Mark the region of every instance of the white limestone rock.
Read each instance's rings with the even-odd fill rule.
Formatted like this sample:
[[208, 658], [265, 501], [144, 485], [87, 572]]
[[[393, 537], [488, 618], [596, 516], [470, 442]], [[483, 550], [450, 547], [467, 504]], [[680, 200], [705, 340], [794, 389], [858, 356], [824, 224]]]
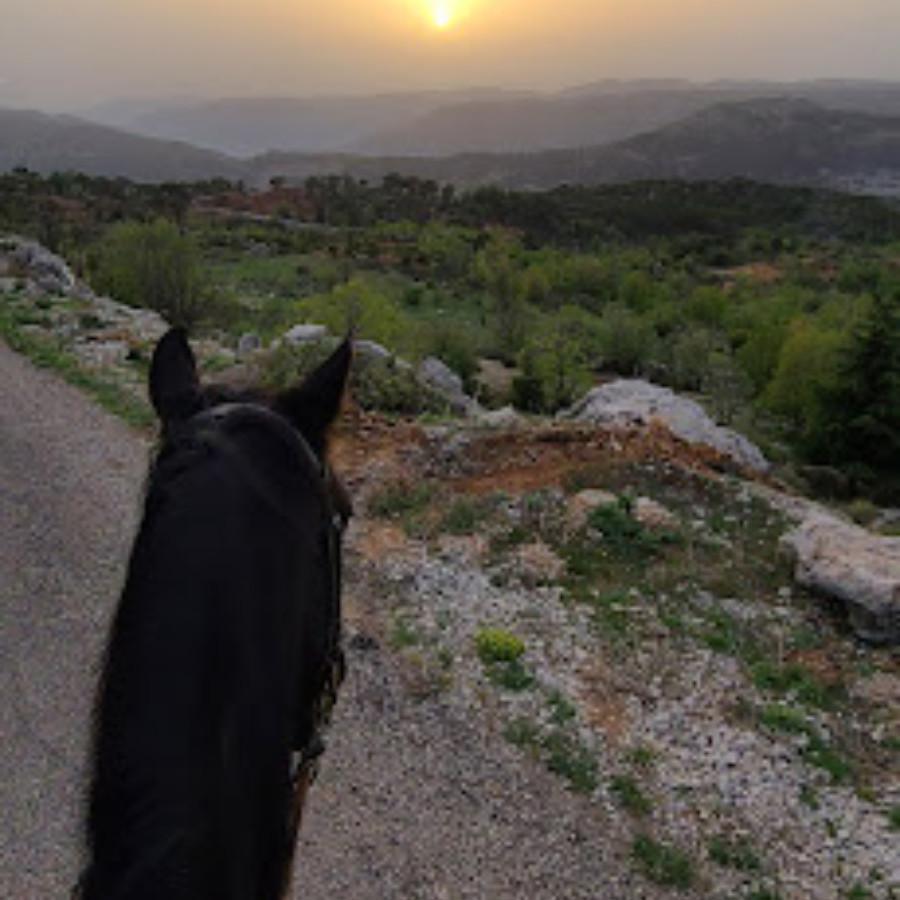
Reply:
[[563, 417], [600, 425], [645, 425], [654, 420], [661, 422], [674, 434], [688, 443], [706, 445], [731, 459], [742, 467], [760, 473], [768, 472], [769, 464], [760, 450], [742, 435], [716, 424], [699, 404], [676, 394], [671, 390], [640, 379], [620, 379], [593, 389], [565, 413]]
[[825, 512], [812, 515], [782, 538], [782, 546], [793, 556], [795, 565], [794, 578], [801, 585], [835, 598], [844, 603], [852, 626], [860, 638], [873, 643], [886, 644], [900, 644], [900, 538], [880, 536]]

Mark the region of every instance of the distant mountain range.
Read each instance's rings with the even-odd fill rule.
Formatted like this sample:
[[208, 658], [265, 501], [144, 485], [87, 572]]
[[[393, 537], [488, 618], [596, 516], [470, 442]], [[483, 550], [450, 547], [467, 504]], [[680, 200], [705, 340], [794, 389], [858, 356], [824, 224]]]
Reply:
[[247, 167], [242, 161], [180, 142], [157, 140], [92, 123], [69, 116], [52, 116], [32, 111], [0, 109], [0, 172], [23, 166], [45, 175], [57, 171], [77, 171], [96, 176], [124, 177], [139, 181], [196, 180], [217, 176], [237, 179], [244, 176]]
[[654, 179], [712, 180], [738, 177], [789, 184], [846, 185], [848, 179], [879, 179], [900, 186], [900, 118], [825, 109], [809, 101], [775, 98], [719, 104], [661, 128], [622, 141], [595, 147], [509, 154], [462, 154], [449, 157], [366, 157], [362, 156], [269, 154], [253, 160], [254, 170], [261, 176], [280, 174], [297, 179], [332, 172], [373, 179], [393, 171], [465, 185], [487, 184], [526, 189], [549, 188], [564, 183], [597, 184]]
[[[463, 185], [493, 184], [513, 188], [546, 188], [565, 183], [597, 184], [652, 179], [708, 180], [738, 177], [780, 183], [839, 186], [900, 195], [900, 116], [826, 108], [809, 100], [774, 97], [720, 103], [697, 110], [640, 134], [594, 146], [517, 153], [466, 153], [444, 156], [268, 153], [242, 159], [176, 142], [144, 137], [66, 117], [53, 117], [34, 112], [0, 111], [0, 170], [22, 165], [38, 171], [77, 170], [91, 174], [122, 176], [144, 181], [189, 180], [218, 176], [261, 184], [278, 175], [298, 180], [312, 175], [343, 174], [375, 180], [393, 171]], [[628, 112], [620, 94], [613, 94], [622, 116], [607, 127], [610, 134], [621, 128]], [[668, 108], [670, 115], [684, 95], [679, 91], [653, 89], [677, 99]], [[508, 105], [523, 102], [521, 98], [501, 101]]]
[[720, 103], [772, 97], [807, 99], [828, 108], [882, 115], [900, 115], [900, 83], [860, 81], [764, 82], [717, 82], [697, 84], [681, 80], [607, 80], [554, 93], [542, 93], [484, 88], [459, 91], [399, 93], [357, 97], [264, 98], [224, 99], [200, 102], [184, 98], [154, 102], [144, 99], [133, 104], [109, 103], [91, 110], [83, 117], [151, 137], [182, 141], [236, 156], [250, 156], [270, 151], [314, 153], [341, 152], [381, 156], [401, 155], [442, 156], [468, 152], [505, 153], [594, 146], [625, 139], [670, 124], [700, 110]]

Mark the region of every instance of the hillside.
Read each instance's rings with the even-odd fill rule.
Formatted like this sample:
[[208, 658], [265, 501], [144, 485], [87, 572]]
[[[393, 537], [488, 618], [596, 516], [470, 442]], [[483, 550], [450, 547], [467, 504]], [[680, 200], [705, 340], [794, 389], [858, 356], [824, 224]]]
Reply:
[[186, 181], [216, 177], [239, 178], [243, 172], [239, 163], [220, 154], [194, 147], [184, 143], [147, 138], [66, 116], [51, 116], [32, 111], [0, 109], [0, 172], [22, 166], [45, 175], [57, 171], [77, 171], [85, 174], [127, 178], [143, 182], [177, 180]]
[[693, 113], [721, 103], [770, 98], [805, 99], [830, 109], [900, 117], [900, 86], [891, 83], [851, 82], [750, 83], [726, 82], [699, 85], [688, 82], [614, 81], [582, 86], [551, 95], [475, 101], [445, 106], [420, 116], [406, 126], [366, 138], [355, 147], [356, 151], [378, 155], [447, 155], [466, 152], [512, 152], [593, 146], [619, 141], [668, 125]]
[[[410, 885], [435, 884], [445, 896], [515, 898], [594, 897], [599, 883], [619, 898], [655, 900], [677, 895], [693, 900], [835, 900], [838, 896], [891, 900], [900, 886], [900, 862], [894, 849], [900, 818], [900, 671], [896, 654], [873, 641], [898, 641], [895, 598], [880, 623], [893, 631], [873, 636], [858, 598], [826, 599], [809, 576], [825, 573], [873, 603], [894, 594], [900, 575], [900, 539], [865, 529], [685, 435], [663, 416], [561, 419], [486, 416], [424, 420], [365, 412], [350, 401], [333, 446], [334, 466], [353, 495], [355, 513], [346, 537], [345, 615], [349, 674], [314, 794], [298, 870], [305, 897], [333, 896], [337, 871], [345, 897], [406, 896]], [[107, 401], [129, 395], [148, 419], [145, 360], [166, 324], [156, 315], [80, 290], [44, 292], [37, 279], [64, 262], [37, 251], [37, 269], [18, 259], [2, 308], [6, 340]], [[33, 689], [16, 708], [29, 727], [13, 732], [27, 772], [35, 765], [34, 736], [48, 726], [72, 739], [58, 697], [69, 699], [74, 678], [55, 686], [51, 666], [25, 666], [22, 654], [55, 616], [49, 640], [66, 672], [87, 672], [86, 647], [96, 648], [96, 567], [63, 595], [74, 611], [60, 624], [58, 596], [30, 576], [60, 557], [36, 542], [43, 555], [11, 567], [17, 631], [9, 652]], [[73, 411], [105, 437], [110, 430], [56, 387], [33, 383], [18, 384], [8, 432], [16, 438], [30, 423], [24, 398], [40, 400], [42, 439], [7, 482], [20, 485], [27, 534], [105, 537], [136, 506], [133, 498], [94, 526], [98, 502], [72, 528], [55, 474], [96, 459], [96, 441], [67, 463], [32, 464], [71, 445]], [[202, 368], [235, 383], [275, 357], [258, 348], [238, 366], [232, 346], [197, 341]], [[80, 482], [101, 485], [125, 471], [136, 488], [143, 449], [117, 443], [112, 469], [86, 470]], [[62, 788], [38, 809], [46, 822], [72, 813]], [[802, 555], [811, 528], [829, 530], [828, 554]], [[8, 806], [19, 818], [34, 807], [18, 778]], [[32, 851], [13, 828], [9, 846]]]
[[252, 161], [256, 173], [282, 174], [296, 179], [334, 171], [370, 179], [394, 172], [464, 185], [493, 184], [511, 188], [542, 189], [565, 183], [590, 185], [652, 179], [678, 179], [695, 180], [741, 178], [780, 183], [833, 184], [842, 178], [888, 172], [900, 178], [900, 119], [826, 109], [808, 101], [775, 99], [719, 104], [661, 128], [608, 146], [514, 154], [460, 154], [450, 157], [364, 157], [345, 155], [296, 156], [291, 154], [271, 154]]
[[733, 81], [694, 83], [685, 80], [609, 80], [548, 93], [483, 88], [449, 91], [430, 91], [360, 96], [261, 97], [207, 100], [136, 100], [130, 112], [124, 103], [111, 103], [84, 114], [86, 118], [152, 137], [179, 140], [242, 157], [271, 150], [302, 153], [349, 152], [380, 156], [443, 156], [471, 152], [533, 152], [547, 149], [593, 146], [625, 139], [666, 125], [717, 103], [772, 97], [808, 99], [828, 108], [890, 116], [900, 115], [900, 84], [865, 81], [751, 82]]
[[196, 145], [239, 156], [249, 156], [273, 150], [288, 150], [296, 152], [318, 152], [348, 149], [372, 134], [404, 127], [410, 122], [443, 106], [472, 101], [519, 97], [520, 93], [495, 89], [472, 89], [465, 91], [439, 91], [386, 94], [379, 95], [295, 98], [242, 98], [169, 106], [140, 113], [128, 123], [128, 128], [138, 133], [162, 139], [187, 141]]

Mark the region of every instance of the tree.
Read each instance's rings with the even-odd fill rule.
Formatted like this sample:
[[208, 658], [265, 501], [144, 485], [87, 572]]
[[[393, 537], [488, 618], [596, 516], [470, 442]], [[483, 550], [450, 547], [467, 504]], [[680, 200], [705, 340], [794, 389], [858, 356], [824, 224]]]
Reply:
[[895, 503], [900, 495], [900, 286], [895, 285], [874, 296], [867, 312], [861, 318], [838, 359], [836, 378], [825, 393], [823, 405], [827, 418], [812, 450], [826, 461], [854, 466], [865, 481], [882, 480], [881, 493]]
[[517, 406], [532, 412], [553, 412], [575, 401], [579, 395], [591, 385], [591, 374], [589, 361], [595, 349], [598, 337], [598, 320], [578, 307], [566, 306], [545, 323], [525, 345], [519, 357], [519, 363], [522, 373], [513, 383], [514, 400]]
[[160, 219], [148, 224], [128, 222], [117, 225], [108, 231], [100, 250], [98, 271], [95, 280], [96, 286], [128, 305], [153, 309], [160, 313], [172, 324], [189, 328], [197, 323], [203, 314], [206, 297], [201, 282], [197, 250], [193, 242], [169, 221]]

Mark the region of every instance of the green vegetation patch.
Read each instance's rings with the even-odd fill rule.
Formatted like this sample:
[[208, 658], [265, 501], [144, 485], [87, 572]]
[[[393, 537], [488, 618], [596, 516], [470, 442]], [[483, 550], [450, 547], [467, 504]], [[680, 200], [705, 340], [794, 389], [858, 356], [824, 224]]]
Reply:
[[591, 794], [598, 785], [596, 760], [590, 750], [580, 742], [577, 737], [557, 727], [545, 732], [535, 723], [524, 718], [518, 718], [509, 723], [504, 731], [505, 738], [512, 744], [529, 753], [542, 762], [549, 771], [563, 778], [575, 793]]
[[709, 841], [708, 848], [710, 859], [718, 865], [747, 873], [760, 871], [763, 866], [754, 848], [747, 838], [735, 838], [724, 835], [716, 835]]
[[696, 877], [694, 862], [688, 854], [678, 848], [662, 843], [647, 835], [640, 835], [634, 840], [631, 851], [633, 859], [642, 873], [650, 880], [659, 885], [681, 889], [689, 889], [695, 883]]
[[92, 371], [83, 366], [76, 357], [64, 349], [57, 340], [49, 336], [38, 336], [23, 329], [22, 319], [15, 313], [6, 308], [0, 308], [0, 334], [12, 349], [26, 356], [37, 366], [54, 371], [70, 384], [86, 392], [104, 408], [133, 427], [142, 430], [149, 430], [156, 424], [156, 418], [148, 402], [137, 397], [111, 376]]
[[653, 807], [652, 801], [644, 794], [636, 780], [631, 775], [616, 775], [610, 781], [610, 790], [620, 806], [630, 813], [640, 816], [644, 816], [650, 813]]

